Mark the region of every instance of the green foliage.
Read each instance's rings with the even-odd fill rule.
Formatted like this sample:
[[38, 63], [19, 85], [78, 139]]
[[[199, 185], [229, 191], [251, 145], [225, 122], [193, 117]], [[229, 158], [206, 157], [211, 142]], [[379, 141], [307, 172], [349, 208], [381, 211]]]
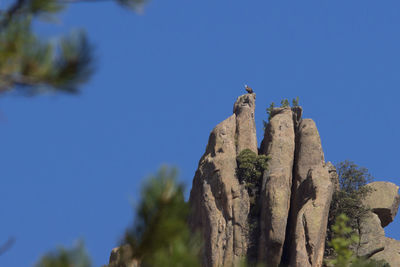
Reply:
[[240, 182], [244, 182], [247, 184], [251, 184], [253, 185], [259, 183], [263, 173], [268, 167], [268, 159], [266, 155], [258, 155], [250, 149], [246, 149], [241, 151], [237, 158], [237, 166], [238, 164], [237, 172]]
[[352, 245], [359, 242], [359, 238], [357, 234], [355, 234], [352, 228], [348, 226], [349, 218], [343, 213], [337, 216], [335, 224], [333, 225], [331, 229], [333, 233], [333, 237], [329, 244], [334, 250], [334, 258], [326, 261], [327, 265], [331, 267], [390, 267], [389, 264], [382, 260], [378, 261], [370, 259], [360, 258], [356, 257], [350, 247]]
[[354, 260], [355, 258], [353, 251], [349, 249], [350, 245], [358, 242], [358, 236], [353, 233], [353, 229], [347, 226], [349, 219], [346, 215], [342, 214], [337, 216], [335, 224], [330, 228], [333, 232], [333, 236], [332, 240], [328, 242], [333, 249], [337, 257], [327, 262], [330, 266], [341, 267], [345, 267], [349, 266], [350, 262]]
[[282, 99], [281, 102], [281, 107], [285, 108], [286, 107], [290, 107], [290, 105], [288, 99]]
[[292, 107], [296, 107], [299, 106], [299, 97], [295, 97], [297, 98], [292, 99]]
[[43, 256], [35, 266], [36, 267], [90, 267], [91, 265], [90, 260], [86, 251], [84, 247], [83, 243], [79, 243], [76, 247], [70, 249], [60, 248], [53, 252], [51, 252]]
[[[275, 107], [275, 103], [273, 101], [267, 109], [266, 109], [268, 116], [268, 120], [272, 119], [271, 118], [272, 112]], [[264, 126], [265, 128], [265, 125]]]
[[[75, 93], [82, 84], [88, 81], [93, 71], [92, 47], [83, 31], [76, 31], [70, 35], [66, 35], [54, 43], [37, 37], [32, 30], [32, 24], [35, 18], [50, 18], [57, 15], [65, 8], [67, 2], [56, 0], [15, 0], [7, 10], [0, 10], [0, 93], [8, 92], [14, 89], [20, 92], [30, 94], [51, 90]], [[118, 4], [131, 9], [136, 9], [142, 6], [147, 0], [115, 0]]]
[[[173, 267], [200, 266], [199, 256], [201, 245], [199, 235], [195, 234], [190, 231], [187, 223], [187, 219], [189, 214], [189, 204], [184, 201], [184, 186], [176, 182], [177, 170], [164, 167], [154, 176], [149, 177], [142, 189], [141, 196], [141, 200], [138, 206], [133, 227], [129, 228], [125, 234], [123, 242], [125, 244], [120, 247], [120, 253], [117, 258], [118, 261], [109, 266], [128, 266], [133, 259], [137, 260], [142, 267], [158, 266]], [[86, 251], [81, 243], [75, 248], [68, 250], [61, 248], [54, 252], [46, 254], [34, 267], [91, 267]]]
[[268, 157], [265, 155], [258, 155], [250, 149], [243, 149], [237, 157], [237, 169], [236, 171], [239, 182], [245, 184], [250, 200], [250, 210], [248, 218], [249, 234], [249, 242], [248, 246], [246, 263], [255, 263], [257, 260], [257, 254], [259, 234], [260, 229], [258, 220], [260, 212], [259, 197], [259, 193], [263, 173], [268, 167]]
[[65, 7], [66, 6], [59, 1], [57, 0], [32, 0], [30, 1], [26, 1], [27, 3], [27, 9], [28, 9], [30, 13], [34, 14], [47, 13], [57, 13], [64, 9]]
[[[369, 182], [373, 181], [373, 177], [369, 174], [367, 168], [359, 167], [351, 161], [345, 161], [337, 164], [336, 167], [339, 178], [340, 191], [334, 192], [331, 203], [328, 220], [327, 242], [331, 239], [333, 234], [330, 229], [335, 222], [338, 216], [343, 213], [349, 218], [349, 225], [352, 230], [356, 232], [359, 228], [359, 221], [368, 213], [368, 208], [363, 205], [362, 200], [364, 198], [371, 192], [371, 189], [365, 186]], [[330, 246], [326, 246], [325, 255], [332, 255], [332, 249]]]
[[345, 191], [350, 193], [357, 192], [361, 193], [363, 198], [368, 192], [364, 186], [368, 183], [373, 181], [373, 177], [371, 175], [365, 167], [359, 167], [353, 162], [347, 160], [336, 165], [337, 172], [339, 177], [339, 181], [341, 190]]
[[[267, 107], [266, 111], [268, 115], [268, 120], [270, 120], [272, 116], [271, 116], [273, 111], [275, 107], [275, 103], [273, 101], [268, 108]], [[281, 102], [281, 107], [284, 108], [290, 107], [290, 103], [289, 103], [288, 99], [282, 99]], [[292, 100], [292, 107], [296, 107], [299, 106], [299, 97], [297, 97]], [[264, 122], [264, 130], [266, 127], [266, 122]]]
[[136, 259], [140, 259], [141, 266], [200, 266], [198, 259], [198, 255], [200, 247], [197, 237], [192, 235], [187, 224], [187, 217], [189, 213], [189, 206], [184, 200], [183, 189], [183, 185], [176, 182], [176, 169], [171, 169], [163, 168], [154, 176], [149, 178], [142, 191], [142, 198], [137, 210], [137, 213], [133, 227], [127, 231], [123, 242], [128, 244], [132, 253], [132, 258]]

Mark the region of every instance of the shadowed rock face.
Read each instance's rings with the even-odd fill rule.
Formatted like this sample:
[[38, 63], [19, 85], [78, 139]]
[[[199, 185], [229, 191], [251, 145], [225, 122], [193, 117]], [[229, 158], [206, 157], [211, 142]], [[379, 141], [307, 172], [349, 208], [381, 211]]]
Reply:
[[[288, 266], [293, 267], [322, 267], [329, 209], [333, 191], [340, 190], [338, 176], [335, 168], [330, 162], [325, 163], [320, 137], [314, 121], [310, 119], [302, 119], [302, 107], [272, 109], [259, 152], [270, 157], [268, 170], [264, 171], [262, 180], [251, 183], [255, 188], [249, 189], [238, 180], [237, 173], [237, 155], [246, 148], [258, 153], [254, 115], [255, 103], [255, 93], [239, 96], [234, 105], [232, 115], [217, 125], [210, 134], [206, 150], [199, 163], [194, 179], [189, 201], [192, 211], [189, 220], [189, 225], [193, 231], [200, 231], [203, 237], [204, 246], [201, 264], [206, 267], [239, 266], [242, 259], [246, 258], [252, 263], [258, 261], [268, 267]], [[359, 224], [360, 241], [354, 248], [358, 256], [371, 257], [375, 259], [384, 259], [393, 266], [397, 266], [400, 261], [400, 242], [386, 237], [382, 228], [392, 222], [397, 212], [400, 200], [398, 192], [399, 187], [391, 183], [383, 182], [376, 182], [368, 185], [373, 189], [371, 194], [365, 199], [364, 204], [370, 207], [371, 211]], [[120, 247], [112, 250], [109, 267], [133, 267], [140, 266], [140, 262], [134, 259], [126, 261]]]
[[264, 174], [263, 178], [261, 194], [261, 207], [259, 253], [259, 261], [268, 261], [271, 266], [277, 266], [280, 262], [285, 238], [287, 221], [290, 205], [291, 188], [295, 146], [295, 133], [292, 110], [289, 108], [279, 108], [274, 110], [269, 123], [265, 131], [265, 134], [261, 149], [262, 153], [270, 157], [268, 169]]
[[[280, 265], [285, 242], [288, 249], [288, 263], [294, 266], [321, 266], [323, 255], [328, 212], [333, 190], [334, 166], [325, 166], [324, 157], [318, 132], [314, 122], [308, 119], [301, 120], [302, 111], [301, 107], [290, 108], [273, 108], [260, 149], [261, 153], [269, 156], [268, 170], [264, 172], [260, 190], [260, 211], [259, 225], [258, 256], [258, 261], [268, 263], [268, 267]], [[210, 136], [206, 151], [199, 163], [199, 167], [194, 178], [190, 201], [194, 213], [190, 219], [191, 228], [202, 230], [205, 244], [205, 251], [203, 261], [203, 266], [226, 266], [235, 265], [240, 258], [249, 256], [249, 244], [254, 242], [249, 234], [249, 212], [250, 208], [249, 197], [244, 185], [240, 184], [236, 175], [236, 156], [246, 147], [257, 153], [257, 148], [254, 119], [254, 94], [249, 94], [239, 97], [234, 106], [234, 114], [214, 128]]]
[[257, 153], [256, 132], [254, 118], [255, 94], [247, 94], [238, 98], [234, 106], [234, 114], [216, 126], [211, 133], [206, 151], [200, 161], [194, 179], [189, 201], [193, 212], [189, 220], [190, 225], [192, 229], [201, 231], [203, 235], [205, 246], [203, 261], [203, 266], [231, 266], [236, 264], [241, 258], [246, 256], [249, 242], [248, 217], [250, 206], [248, 193], [244, 185], [239, 183], [236, 173], [237, 164], [236, 157], [241, 150], [248, 148]]
[[300, 267], [311, 266], [322, 266], [323, 260], [327, 221], [329, 211], [329, 207], [333, 190], [333, 185], [330, 180], [329, 174], [326, 168], [320, 166], [309, 170], [307, 177], [296, 190], [297, 196], [295, 200], [297, 204], [293, 210], [291, 225], [291, 233], [290, 237], [291, 242], [290, 251], [290, 266], [296, 266]]
[[359, 236], [360, 240], [356, 251], [358, 256], [370, 257], [376, 253], [383, 250], [385, 245], [385, 234], [384, 230], [381, 226], [381, 223], [377, 215], [371, 212], [370, 211], [360, 223], [359, 232]]
[[325, 166], [324, 156], [318, 131], [314, 122], [309, 119], [303, 119], [299, 125], [296, 138], [296, 151], [294, 169], [294, 177], [292, 191], [292, 196], [291, 211], [288, 232], [288, 249], [290, 266], [322, 266], [327, 222], [330, 204], [334, 188], [331, 175], [329, 171], [333, 167], [329, 165]]
[[[245, 258], [259, 261], [269, 267], [277, 267], [281, 264], [291, 267], [319, 267], [323, 265], [323, 260], [328, 214], [333, 192], [340, 189], [336, 168], [329, 162], [325, 163], [320, 137], [314, 121], [310, 119], [302, 119], [302, 107], [272, 109], [259, 153], [269, 156], [268, 169], [264, 172], [260, 187], [256, 191], [259, 202], [255, 203], [251, 202], [245, 185], [240, 183], [236, 174], [237, 163], [236, 158], [241, 151], [247, 148], [258, 153], [254, 118], [255, 94], [246, 94], [238, 98], [234, 105], [234, 114], [216, 126], [211, 133], [205, 153], [201, 159], [195, 175], [189, 201], [193, 212], [189, 220], [192, 230], [201, 230], [204, 240], [203, 266], [209, 267], [220, 266], [238, 266], [239, 260]], [[374, 183], [370, 185], [376, 189], [367, 201], [373, 212], [364, 221], [360, 222], [360, 241], [355, 249], [358, 255], [377, 258], [388, 257], [394, 261], [398, 259], [397, 250], [400, 245], [386, 238], [382, 227], [391, 222], [396, 214], [399, 203], [398, 187], [388, 183]], [[250, 213], [256, 205], [260, 212]], [[387, 196], [381, 197], [382, 192], [386, 192]], [[392, 244], [394, 248], [389, 248], [387, 244]], [[256, 232], [253, 223], [257, 224]]]
[[400, 260], [400, 241], [391, 238], [385, 237], [384, 240], [384, 250], [378, 252], [372, 256], [373, 259], [378, 260], [384, 260], [392, 266], [395, 267], [395, 266], [399, 266]]

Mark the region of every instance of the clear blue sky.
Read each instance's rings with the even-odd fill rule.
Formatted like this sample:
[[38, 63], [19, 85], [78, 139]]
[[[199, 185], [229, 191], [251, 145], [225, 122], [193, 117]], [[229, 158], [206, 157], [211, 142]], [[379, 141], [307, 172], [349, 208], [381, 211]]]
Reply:
[[[0, 241], [11, 235], [17, 238], [15, 246], [0, 258], [0, 266], [31, 266], [42, 254], [58, 245], [70, 246], [79, 238], [84, 239], [95, 266], [107, 263], [111, 249], [116, 246], [124, 230], [132, 221], [132, 206], [138, 198], [140, 185], [146, 175], [153, 173], [164, 163], [178, 166], [188, 190], [212, 128], [231, 114], [233, 103], [238, 95], [245, 93], [243, 83], [249, 84], [257, 93], [256, 121], [259, 142], [262, 136], [262, 120], [266, 118], [265, 108], [273, 101], [299, 96], [305, 117], [314, 119], [320, 131], [326, 159], [333, 162], [349, 159], [366, 168], [378, 179], [400, 184], [399, 170], [400, 130], [398, 103], [400, 99], [400, 4], [399, 0], [305, 1], [243, 1], [155, 0], [146, 5], [144, 14], [139, 15], [123, 10], [113, 3], [77, 4], [62, 14], [59, 25], [40, 25], [37, 30], [45, 36], [59, 35], [75, 28], [85, 28], [96, 48], [97, 70], [91, 81], [84, 86], [79, 96], [51, 95], [29, 98], [9, 96], [0, 99], [1, 161], [0, 211], [1, 217]], [[400, 240], [400, 218], [386, 229], [387, 235]]]

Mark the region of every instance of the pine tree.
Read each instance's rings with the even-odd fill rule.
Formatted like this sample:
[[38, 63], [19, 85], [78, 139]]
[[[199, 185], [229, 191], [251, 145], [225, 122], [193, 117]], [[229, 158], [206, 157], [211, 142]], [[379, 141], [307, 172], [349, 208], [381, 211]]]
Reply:
[[[31, 94], [51, 90], [76, 93], [79, 87], [88, 80], [93, 72], [93, 62], [92, 47], [84, 31], [80, 30], [64, 36], [55, 43], [37, 37], [32, 29], [32, 24], [35, 19], [54, 17], [66, 8], [66, 3], [76, 3], [80, 1], [42, 0], [16, 0], [5, 10], [0, 10], [0, 93], [16, 90], [23, 93]], [[114, 0], [122, 6], [133, 9], [141, 7], [146, 0]]]

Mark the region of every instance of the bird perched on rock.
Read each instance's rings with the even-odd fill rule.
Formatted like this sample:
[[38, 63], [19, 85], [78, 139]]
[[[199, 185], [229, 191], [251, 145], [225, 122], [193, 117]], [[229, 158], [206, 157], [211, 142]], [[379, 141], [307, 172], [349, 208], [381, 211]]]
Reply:
[[249, 93], [251, 94], [254, 93], [253, 89], [251, 88], [247, 85], [245, 85], [245, 90]]

